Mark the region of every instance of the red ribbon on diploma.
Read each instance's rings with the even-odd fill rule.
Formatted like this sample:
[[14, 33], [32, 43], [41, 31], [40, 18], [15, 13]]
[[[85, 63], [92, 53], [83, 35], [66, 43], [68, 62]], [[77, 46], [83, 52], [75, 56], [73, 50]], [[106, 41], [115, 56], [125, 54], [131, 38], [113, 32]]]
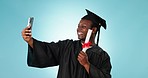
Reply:
[[82, 46], [82, 48], [89, 48], [91, 44], [91, 42], [86, 42], [88, 43], [84, 43]]

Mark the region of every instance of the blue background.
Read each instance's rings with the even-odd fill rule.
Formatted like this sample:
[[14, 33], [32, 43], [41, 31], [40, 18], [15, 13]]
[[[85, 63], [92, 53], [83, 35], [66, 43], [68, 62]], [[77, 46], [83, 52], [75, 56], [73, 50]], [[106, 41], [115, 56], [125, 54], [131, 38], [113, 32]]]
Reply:
[[113, 67], [111, 73], [113, 78], [148, 78], [148, 60], [147, 62], [148, 56], [148, 35], [145, 33], [148, 33], [148, 8], [147, 10], [148, 4], [148, 0], [90, 0], [81, 0], [69, 1], [64, 0], [60, 1], [54, 0], [0, 0], [0, 78], [56, 78], [57, 74], [58, 67], [54, 67], [44, 68], [44, 69], [28, 67], [26, 63], [27, 55], [27, 44], [23, 40], [21, 36], [21, 31], [27, 26], [28, 17], [33, 16], [35, 17], [32, 33], [33, 33], [33, 37], [39, 40], [48, 42], [61, 40], [68, 39], [72, 39], [77, 40], [76, 29], [79, 22], [80, 18], [86, 15], [85, 9], [88, 9], [100, 16], [106, 20], [108, 25], [107, 30], [101, 29], [100, 42], [100, 46], [106, 51], [107, 51], [111, 58], [111, 62]]

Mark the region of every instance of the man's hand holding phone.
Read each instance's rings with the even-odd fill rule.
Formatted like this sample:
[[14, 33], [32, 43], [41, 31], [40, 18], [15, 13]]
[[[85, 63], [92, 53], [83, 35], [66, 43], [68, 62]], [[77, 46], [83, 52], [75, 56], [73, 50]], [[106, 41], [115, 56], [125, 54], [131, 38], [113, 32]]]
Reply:
[[31, 29], [32, 27], [34, 18], [32, 17], [31, 16], [28, 20], [28, 24], [27, 27], [22, 30], [22, 36], [25, 41], [33, 48], [33, 42]]

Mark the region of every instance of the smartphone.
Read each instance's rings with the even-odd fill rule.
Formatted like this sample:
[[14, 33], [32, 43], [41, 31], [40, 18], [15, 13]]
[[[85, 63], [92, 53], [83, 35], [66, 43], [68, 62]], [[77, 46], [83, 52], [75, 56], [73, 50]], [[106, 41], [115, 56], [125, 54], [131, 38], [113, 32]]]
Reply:
[[28, 25], [26, 26], [31, 26], [32, 29], [34, 18], [35, 17], [29, 17], [28, 21]]

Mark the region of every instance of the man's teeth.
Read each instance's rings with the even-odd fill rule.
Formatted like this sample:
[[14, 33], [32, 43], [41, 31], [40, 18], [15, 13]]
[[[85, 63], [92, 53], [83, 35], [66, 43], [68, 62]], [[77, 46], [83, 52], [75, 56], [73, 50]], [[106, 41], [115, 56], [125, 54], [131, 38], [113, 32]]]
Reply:
[[82, 32], [78, 32], [79, 35], [84, 34]]

